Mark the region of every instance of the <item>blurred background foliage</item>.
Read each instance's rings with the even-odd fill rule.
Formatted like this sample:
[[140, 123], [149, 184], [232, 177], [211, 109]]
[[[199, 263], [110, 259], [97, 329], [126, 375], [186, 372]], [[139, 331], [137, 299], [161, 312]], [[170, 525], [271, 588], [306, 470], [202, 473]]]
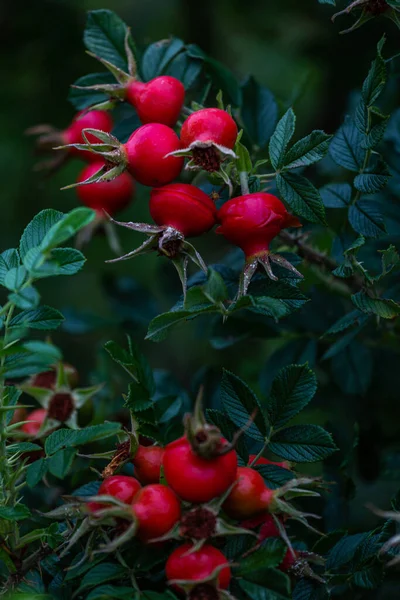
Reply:
[[[318, 4], [317, 0], [102, 0], [39, 0], [33, 2], [28, 0], [0, 5], [1, 42], [3, 46], [0, 125], [0, 162], [2, 191], [1, 234], [2, 249], [15, 245], [25, 224], [41, 209], [51, 207], [65, 212], [77, 205], [75, 190], [59, 191], [62, 186], [74, 181], [83, 165], [72, 161], [50, 180], [33, 171], [35, 160], [33, 140], [23, 135], [26, 128], [44, 121], [65, 128], [75, 112], [67, 102], [68, 86], [79, 77], [99, 69], [85, 53], [82, 38], [87, 9], [110, 8], [129, 24], [139, 49], [172, 34], [199, 45], [203, 50], [228, 65], [241, 80], [250, 73], [274, 92], [282, 108], [293, 105], [298, 117], [297, 138], [316, 128], [333, 133], [341, 123], [352, 90], [360, 86], [375, 55], [375, 46], [385, 30], [388, 34], [385, 57], [398, 52], [398, 29], [386, 19], [376, 19], [347, 37], [338, 35], [340, 24], [331, 24], [332, 6]], [[310, 360], [319, 378], [320, 392], [301, 420], [329, 426], [344, 452], [332, 459], [331, 474], [335, 479], [344, 456], [356, 445], [344, 470], [357, 482], [357, 491], [336, 489], [339, 504], [326, 510], [333, 527], [344, 521], [356, 528], [366, 528], [377, 521], [364, 507], [367, 500], [386, 508], [400, 477], [400, 456], [395, 449], [400, 410], [394, 401], [392, 375], [399, 354], [391, 352], [374, 373], [374, 382], [367, 400], [360, 394], [346, 395], [326, 374], [326, 363], [319, 360], [327, 346], [317, 349], [317, 339], [339, 316], [322, 293], [295, 316], [309, 332], [298, 341], [279, 349], [286, 334], [284, 322], [277, 329], [271, 321], [256, 322], [257, 339], [247, 338], [223, 350], [209, 346], [209, 321], [197, 320], [171, 333], [166, 341], [158, 344], [143, 340], [150, 318], [171, 307], [179, 296], [179, 282], [171, 265], [154, 255], [111, 266], [103, 262], [112, 257], [103, 237], [98, 235], [84, 251], [88, 260], [84, 270], [72, 279], [40, 284], [44, 302], [61, 309], [67, 317], [63, 332], [54, 335], [54, 342], [60, 345], [67, 361], [79, 367], [82, 384], [108, 376], [102, 345], [109, 338], [121, 340], [125, 330], [139, 343], [154, 368], [170, 370], [179, 383], [193, 393], [202, 377], [211, 398], [223, 365], [241, 376], [257, 391], [268, 390], [275, 369], [291, 362]], [[120, 216], [122, 220], [147, 220], [148, 189], [138, 186], [136, 201]], [[197, 244], [207, 261], [216, 262], [226, 253], [226, 247], [217, 236], [209, 236]], [[123, 231], [122, 243], [126, 251], [136, 246], [142, 237]], [[304, 291], [312, 296], [321, 283], [310, 269]], [[108, 386], [104, 394], [120, 394]], [[320, 245], [329, 244], [322, 233]]]

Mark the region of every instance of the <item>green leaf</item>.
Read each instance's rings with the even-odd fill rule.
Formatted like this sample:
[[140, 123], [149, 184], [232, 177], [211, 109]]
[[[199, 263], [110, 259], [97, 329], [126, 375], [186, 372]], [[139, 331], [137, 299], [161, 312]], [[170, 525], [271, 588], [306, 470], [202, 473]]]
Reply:
[[86, 596], [86, 600], [111, 600], [109, 599], [118, 600], [136, 600], [136, 593], [134, 589], [130, 587], [123, 587], [106, 584], [95, 588]]
[[26, 227], [20, 239], [20, 255], [22, 260], [23, 260], [30, 249], [39, 247], [47, 234], [55, 224], [64, 218], [64, 213], [51, 209], [45, 209], [38, 213]]
[[222, 63], [206, 55], [204, 59], [206, 69], [217, 89], [222, 89], [224, 96], [228, 96], [229, 102], [236, 106], [240, 106], [242, 102], [242, 91], [236, 78], [230, 70], [225, 67]]
[[144, 388], [149, 396], [152, 396], [155, 391], [155, 384], [152, 370], [145, 356], [139, 351], [137, 347], [133, 345], [129, 337], [128, 338], [129, 350], [124, 349], [116, 343], [112, 341], [107, 342], [104, 347], [115, 362], [120, 365], [138, 381]]
[[149, 409], [153, 406], [153, 401], [150, 396], [148, 391], [145, 386], [138, 383], [130, 383], [128, 387], [128, 393], [125, 399], [125, 407], [129, 409], [133, 414]]
[[252, 163], [249, 151], [246, 146], [245, 146], [238, 141], [235, 146], [235, 153], [237, 154], [238, 158], [237, 164], [237, 168], [239, 172], [243, 172], [250, 173], [252, 169]]
[[335, 6], [336, 4], [336, 0], [319, 0], [317, 1], [321, 4], [327, 4]]
[[16, 521], [23, 520], [29, 517], [31, 515], [29, 508], [22, 504], [18, 504], [13, 507], [0, 506], [0, 518], [9, 521]]
[[82, 253], [78, 250], [73, 248], [56, 248], [52, 250], [50, 258], [45, 263], [43, 266], [43, 270], [46, 274], [46, 276], [73, 275], [80, 271], [86, 261], [86, 259]]
[[324, 337], [328, 335], [338, 333], [354, 325], [361, 325], [359, 324], [365, 320], [361, 312], [357, 310], [355, 310], [347, 314], [342, 317], [337, 321], [325, 332]]
[[364, 345], [352, 340], [342, 352], [335, 355], [332, 360], [332, 373], [336, 382], [344, 393], [349, 394], [364, 394], [367, 390], [371, 382], [372, 366], [372, 358], [370, 349]]
[[367, 199], [362, 199], [350, 207], [348, 218], [353, 229], [358, 233], [367, 237], [378, 237], [386, 232], [384, 221], [381, 213], [379, 203], [373, 200]]
[[247, 574], [279, 566], [283, 559], [287, 551], [287, 547], [283, 540], [276, 538], [271, 538], [266, 540], [265, 545], [241, 560], [237, 572], [237, 576], [246, 578]]
[[377, 99], [383, 91], [386, 81], [387, 76], [386, 65], [381, 53], [385, 40], [383, 36], [377, 46], [377, 58], [372, 62], [370, 70], [363, 84], [362, 91], [362, 97], [367, 106], [371, 106]]
[[300, 175], [293, 173], [287, 173], [277, 174], [276, 183], [279, 191], [284, 201], [286, 201], [292, 211], [296, 214], [303, 217], [309, 221], [315, 223], [319, 223], [326, 224], [325, 215], [325, 209], [319, 192], [308, 179]]
[[[128, 70], [127, 58], [125, 50], [125, 39], [127, 32], [127, 27], [120, 17], [116, 15], [113, 11], [101, 9], [89, 12], [83, 37], [84, 43], [87, 49], [98, 56], [108, 61], [119, 68], [126, 71]], [[131, 36], [129, 34], [129, 46], [134, 55], [137, 53]]]
[[48, 456], [55, 454], [60, 449], [72, 447], [78, 447], [82, 445], [115, 436], [120, 431], [121, 427], [120, 423], [106, 422], [102, 424], [86, 427], [80, 430], [60, 429], [50, 434], [45, 443], [45, 451]]
[[227, 288], [224, 281], [222, 277], [215, 269], [209, 268], [207, 275], [207, 281], [202, 287], [204, 294], [212, 303], [217, 305], [225, 301], [228, 297], [228, 293]]
[[116, 579], [123, 580], [125, 575], [125, 569], [121, 565], [104, 562], [95, 566], [86, 573], [83, 578], [80, 586], [76, 593], [78, 593], [102, 583]]
[[303, 578], [299, 580], [295, 587], [293, 591], [293, 596], [292, 600], [327, 600], [331, 597], [327, 589], [326, 585], [320, 583], [310, 579]]
[[40, 445], [30, 442], [19, 442], [10, 444], [6, 447], [6, 451], [8, 454], [12, 454], [30, 452], [34, 452], [42, 450], [42, 448]]
[[40, 296], [37, 290], [33, 286], [29, 286], [21, 290], [17, 293], [13, 293], [9, 295], [9, 300], [19, 308], [24, 310], [37, 307], [40, 301]]
[[25, 310], [13, 318], [10, 323], [10, 327], [23, 327], [42, 330], [50, 330], [58, 328], [64, 320], [63, 315], [56, 309], [47, 306], [43, 306], [38, 308]]
[[[213, 424], [218, 427], [223, 435], [228, 441], [232, 442], [238, 430], [236, 426], [226, 414], [218, 410], [207, 409], [206, 414], [208, 420]], [[236, 450], [245, 465], [247, 465], [249, 460], [249, 454], [243, 435], [237, 440]]]
[[274, 131], [278, 116], [278, 108], [273, 94], [266, 88], [259, 85], [253, 77], [249, 77], [242, 86], [242, 90], [243, 100], [241, 110], [241, 115], [244, 127], [253, 144], [263, 148], [266, 146], [271, 136]]
[[166, 69], [166, 74], [179, 79], [187, 90], [195, 86], [197, 80], [201, 73], [204, 66], [203, 61], [192, 57], [187, 48], [186, 51], [180, 53], [171, 61]]
[[40, 458], [29, 465], [26, 472], [26, 481], [28, 486], [32, 488], [36, 486], [42, 479], [46, 475], [48, 468], [46, 460], [44, 458]]
[[320, 130], [314, 130], [311, 134], [301, 139], [292, 146], [286, 154], [284, 158], [284, 169], [293, 169], [310, 165], [322, 159], [328, 151], [330, 141], [333, 137]]
[[373, 298], [369, 296], [364, 292], [361, 291], [351, 296], [351, 299], [354, 305], [362, 312], [368, 314], [373, 314], [386, 319], [392, 319], [400, 315], [400, 305], [393, 300], [389, 299]]
[[350, 185], [346, 183], [332, 183], [334, 184], [329, 184], [323, 187], [319, 190], [321, 197], [325, 207], [330, 208], [346, 208], [350, 204], [352, 193], [352, 189]]
[[237, 427], [242, 428], [248, 425], [250, 417], [256, 410], [254, 420], [246, 430], [246, 434], [250, 437], [258, 441], [264, 442], [268, 434], [269, 425], [265, 414], [258, 399], [245, 382], [231, 372], [224, 370], [220, 388], [220, 398], [223, 406], [229, 417]]
[[369, 534], [367, 533], [359, 533], [352, 535], [347, 535], [341, 538], [330, 551], [327, 558], [326, 567], [327, 570], [336, 570], [348, 563], [353, 559], [356, 552], [360, 545], [365, 541]]
[[197, 310], [193, 309], [187, 310], [178, 310], [160, 314], [150, 322], [147, 334], [145, 339], [157, 342], [164, 340], [167, 336], [170, 328], [183, 321], [189, 320], [206, 313], [219, 312], [219, 309], [213, 304], [209, 303], [202, 306], [199, 306]]
[[95, 212], [89, 208], [81, 207], [73, 210], [66, 214], [49, 229], [44, 237], [41, 241], [39, 248], [42, 253], [46, 253], [58, 246], [76, 234], [81, 229], [90, 223], [95, 218]]
[[[108, 96], [103, 93], [90, 88], [90, 86], [108, 84], [115, 84], [115, 77], [110, 73], [105, 71], [100, 73], [91, 73], [78, 78], [70, 88], [68, 95], [69, 102], [79, 111], [103, 102], [107, 100]], [[88, 89], [77, 89], [81, 87]]]
[[0, 256], [0, 284], [4, 286], [4, 281], [7, 274], [9, 270], [17, 268], [20, 264], [20, 260], [18, 252], [16, 249], [10, 249], [4, 251]]
[[384, 276], [391, 272], [400, 262], [400, 257], [396, 249], [392, 244], [385, 250], [377, 250], [382, 256], [382, 272], [374, 278], [376, 282], [377, 281], [381, 280]]
[[321, 427], [316, 425], [296, 425], [276, 432], [273, 436], [268, 448], [272, 452], [278, 456], [290, 461], [299, 463], [320, 461], [331, 455], [337, 448], [330, 434]]
[[305, 365], [290, 365], [280, 370], [273, 382], [271, 393], [268, 404], [268, 410], [271, 425], [275, 428], [280, 428], [303, 409], [312, 399], [317, 389], [317, 382], [314, 372]]
[[240, 586], [251, 600], [286, 600], [290, 599], [290, 581], [287, 575], [276, 569], [269, 569], [264, 572], [264, 580], [262, 584], [259, 584], [244, 580], [239, 580]]
[[366, 151], [362, 144], [364, 137], [356, 127], [351, 117], [347, 116], [344, 123], [339, 129], [335, 135], [330, 145], [329, 152], [333, 160], [339, 165], [348, 170], [358, 172], [362, 169]]
[[15, 292], [19, 290], [19, 289], [23, 284], [27, 276], [27, 272], [24, 266], [18, 266], [18, 267], [10, 269], [6, 274], [4, 278], [4, 286], [8, 289]]
[[296, 118], [292, 108], [290, 108], [279, 121], [269, 143], [269, 152], [271, 163], [275, 169], [280, 169], [284, 163], [284, 159], [288, 143], [289, 143], [294, 133]]
[[289, 481], [296, 477], [294, 473], [288, 469], [274, 465], [260, 464], [262, 465], [255, 465], [253, 468], [259, 472], [263, 478], [267, 487], [271, 489], [276, 489], [283, 486]]
[[160, 75], [164, 74], [165, 70], [170, 62], [184, 49], [184, 44], [182, 40], [174, 37], [170, 39], [165, 39], [149, 45], [144, 53], [142, 60], [141, 68], [144, 80], [148, 81]]
[[354, 180], [354, 185], [356, 189], [366, 194], [373, 194], [378, 192], [386, 186], [388, 182], [390, 177], [390, 173], [386, 165], [382, 162], [375, 167], [374, 172], [365, 172], [356, 176]]
[[48, 469], [52, 475], [62, 480], [68, 473], [71, 467], [77, 451], [75, 448], [65, 448], [58, 451], [54, 454], [51, 457], [48, 461]]

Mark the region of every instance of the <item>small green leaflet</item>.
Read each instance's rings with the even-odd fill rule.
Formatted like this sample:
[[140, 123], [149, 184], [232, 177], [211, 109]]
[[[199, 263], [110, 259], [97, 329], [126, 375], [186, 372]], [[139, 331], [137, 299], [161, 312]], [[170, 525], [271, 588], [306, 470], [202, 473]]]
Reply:
[[325, 213], [325, 209], [319, 192], [308, 179], [295, 173], [284, 172], [277, 175], [276, 181], [278, 189], [284, 201], [289, 205], [291, 210], [296, 214], [314, 223], [319, 223], [326, 224]]
[[386, 319], [392, 319], [400, 315], [400, 305], [393, 300], [389, 299], [373, 298], [369, 296], [364, 292], [359, 292], [351, 296], [353, 304], [361, 311], [367, 314], [373, 314]]
[[296, 425], [276, 432], [273, 436], [268, 448], [275, 454], [287, 460], [300, 463], [309, 462], [314, 462], [325, 459], [338, 449], [337, 448], [330, 434], [321, 427], [316, 425]]
[[29, 508], [22, 504], [18, 504], [13, 507], [0, 506], [0, 518], [9, 521], [16, 521], [23, 520], [29, 517], [31, 515]]
[[242, 92], [243, 100], [241, 110], [241, 115], [243, 122], [245, 131], [255, 145], [264, 148], [268, 142], [275, 128], [278, 115], [278, 108], [273, 94], [267, 89], [259, 85], [253, 77], [249, 77], [242, 86]]
[[10, 325], [11, 328], [20, 327], [24, 327], [42, 330], [50, 330], [58, 328], [64, 320], [63, 315], [56, 309], [46, 306], [42, 306], [38, 308], [25, 310], [20, 313], [11, 320]]
[[368, 107], [372, 105], [380, 95], [385, 85], [387, 75], [386, 64], [381, 54], [383, 46], [385, 42], [385, 36], [383, 36], [377, 46], [377, 58], [373, 61], [369, 72], [364, 82], [362, 89], [362, 98]]
[[379, 203], [374, 200], [368, 199], [361, 199], [355, 204], [350, 207], [348, 217], [352, 228], [358, 233], [367, 237], [378, 237], [387, 231], [386, 230]]
[[282, 369], [274, 380], [268, 404], [268, 412], [271, 425], [275, 428], [280, 428], [303, 409], [312, 400], [317, 388], [317, 383], [315, 375], [311, 369], [306, 365], [291, 365]]
[[356, 127], [351, 117], [347, 116], [344, 123], [339, 129], [335, 135], [330, 145], [329, 152], [333, 160], [339, 165], [350, 171], [360, 172], [362, 168], [366, 151], [362, 146], [364, 137]]
[[322, 159], [328, 151], [329, 143], [333, 136], [327, 134], [321, 130], [314, 130], [311, 134], [301, 139], [292, 146], [286, 154], [284, 158], [284, 169], [293, 169], [310, 165]]
[[280, 169], [283, 165], [284, 158], [287, 146], [291, 139], [294, 133], [296, 118], [292, 108], [290, 108], [280, 120], [269, 142], [269, 152], [271, 163], [275, 169]]

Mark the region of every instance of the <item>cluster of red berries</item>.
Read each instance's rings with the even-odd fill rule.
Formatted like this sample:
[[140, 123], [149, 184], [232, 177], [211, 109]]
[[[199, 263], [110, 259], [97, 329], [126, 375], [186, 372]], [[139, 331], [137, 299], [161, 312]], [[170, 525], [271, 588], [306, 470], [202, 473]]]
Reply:
[[[253, 551], [260, 547], [266, 538], [280, 537], [284, 528], [285, 517], [275, 501], [279, 496], [279, 491], [268, 488], [259, 472], [254, 469], [253, 464], [272, 464], [289, 470], [292, 466], [286, 462], [277, 463], [251, 454], [248, 467], [239, 467], [236, 451], [220, 434], [219, 430], [206, 424], [203, 429], [196, 432], [196, 439], [192, 439], [189, 433], [164, 447], [140, 445], [132, 457], [128, 459], [134, 466], [134, 476], [112, 475], [103, 480], [96, 497], [86, 502], [85, 511], [93, 525], [111, 515], [134, 522], [134, 534], [143, 543], [161, 545], [173, 540], [179, 544], [171, 551], [165, 565], [166, 578], [176, 591], [185, 592], [190, 600], [212, 598], [219, 598], [219, 590], [227, 590], [231, 579], [231, 566], [228, 559], [214, 542], [224, 536], [224, 530], [221, 524], [229, 520], [229, 532], [242, 535], [246, 528], [255, 538]], [[299, 553], [289, 547], [279, 567], [284, 571], [291, 571], [301, 560]], [[118, 508], [112, 505], [111, 499], [118, 501]], [[120, 506], [126, 505], [125, 511]]]

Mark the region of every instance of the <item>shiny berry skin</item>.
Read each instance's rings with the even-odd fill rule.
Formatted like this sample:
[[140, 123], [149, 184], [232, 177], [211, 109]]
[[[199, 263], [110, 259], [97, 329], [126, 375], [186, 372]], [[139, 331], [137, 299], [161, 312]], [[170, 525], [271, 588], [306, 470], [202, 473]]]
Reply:
[[[203, 580], [209, 578], [219, 566], [227, 564], [226, 568], [221, 569], [218, 575], [218, 587], [221, 589], [228, 589], [231, 577], [231, 571], [228, 563], [228, 559], [217, 549], [211, 545], [205, 544], [199, 550], [189, 553], [192, 548], [191, 544], [187, 543], [180, 546], [173, 551], [169, 557], [165, 566], [167, 581], [177, 580], [194, 581]], [[180, 590], [179, 586], [174, 586], [175, 588]]]
[[[193, 503], [200, 503], [207, 502], [223, 494], [236, 479], [237, 471], [237, 459], [236, 452], [232, 450], [223, 455], [208, 459], [202, 458], [195, 453], [186, 437], [182, 437], [166, 446], [163, 460], [164, 474], [169, 486], [184, 500]], [[227, 440], [221, 439], [221, 443], [225, 444]]]
[[178, 119], [184, 102], [185, 94], [185, 90], [183, 84], [176, 78], [169, 76], [159, 76], [146, 83], [135, 81], [130, 82], [126, 89], [126, 100], [135, 107], [142, 124], [155, 123], [160, 123], [172, 127], [175, 125]]
[[220, 209], [217, 216], [220, 227], [217, 228], [216, 233], [222, 234], [225, 238], [243, 250], [248, 259], [268, 252], [270, 243], [284, 228], [301, 226], [300, 220], [288, 213], [282, 202], [275, 195], [260, 192], [234, 198], [226, 202]]
[[[289, 470], [291, 470], [291, 465], [289, 461], [284, 461], [280, 462], [272, 461], [264, 457], [259, 457], [255, 463], [255, 465], [261, 465], [263, 464], [268, 465], [272, 465], [280, 467]], [[256, 457], [256, 455], [250, 455], [249, 458], [249, 465], [253, 463], [253, 462]]]
[[188, 147], [195, 142], [211, 142], [230, 149], [234, 147], [238, 133], [238, 129], [234, 120], [226, 111], [216, 108], [206, 108], [192, 113], [185, 121], [182, 126], [181, 133], [181, 141], [184, 148]]
[[268, 514], [265, 517], [264, 523], [262, 525], [259, 532], [259, 541], [263, 541], [266, 539], [273, 537], [281, 537], [280, 531], [272, 515]]
[[132, 510], [138, 521], [138, 536], [142, 541], [147, 541], [161, 537], [168, 533], [180, 519], [181, 513], [181, 508], [179, 500], [174, 492], [169, 488], [160, 484], [148, 485], [141, 489], [134, 499], [132, 506]]
[[201, 190], [193, 185], [181, 183], [176, 183], [153, 189], [150, 198], [150, 213], [154, 221], [160, 226], [167, 225], [172, 227], [180, 232], [186, 237], [196, 236], [206, 232], [211, 229], [216, 222], [216, 218], [217, 212], [213, 201]]
[[[83, 130], [87, 128], [96, 129], [109, 133], [113, 130], [113, 120], [111, 116], [108, 112], [99, 110], [87, 111], [83, 111], [79, 112], [66, 130], [62, 133], [64, 144], [81, 144], [86, 143], [82, 135]], [[67, 150], [72, 155], [78, 157], [89, 162], [93, 162], [98, 161], [98, 156], [92, 152], [79, 150], [72, 147]], [[86, 138], [92, 143], [99, 143], [99, 139], [89, 133]]]
[[223, 509], [231, 518], [240, 519], [249, 519], [268, 510], [270, 504], [274, 497], [274, 492], [267, 488], [261, 475], [256, 471], [248, 467], [239, 467], [237, 471], [237, 482], [230, 493], [223, 505]]
[[[102, 217], [104, 216], [103, 210], [112, 215], [126, 208], [131, 201], [135, 188], [135, 184], [128, 172], [124, 172], [111, 181], [91, 183], [77, 187], [76, 190], [79, 200], [83, 205], [93, 209]], [[97, 162], [86, 166], [79, 175], [78, 182], [80, 183], [92, 176], [103, 166], [104, 162]]]
[[36, 409], [27, 415], [26, 420], [29, 421], [21, 426], [21, 431], [29, 435], [33, 436], [37, 435], [41, 427], [47, 416], [47, 411], [44, 409]]
[[184, 163], [183, 157], [177, 157], [173, 156], [165, 157], [169, 153], [181, 149], [181, 144], [179, 139], [175, 132], [166, 125], [155, 123], [151, 123], [140, 127], [134, 132], [123, 146], [125, 152], [128, 170], [138, 182], [144, 185], [154, 187], [167, 184], [179, 176]]
[[156, 483], [159, 483], [160, 479], [160, 472], [164, 453], [164, 449], [159, 446], [144, 446], [140, 445], [132, 461], [135, 468], [134, 474], [140, 482], [145, 485]]
[[[105, 479], [100, 486], [96, 495], [106, 495], [111, 496], [127, 504], [131, 504], [134, 498], [141, 488], [140, 483], [134, 477], [119, 475], [111, 476]], [[109, 505], [95, 502], [89, 502], [87, 506], [93, 513]]]

